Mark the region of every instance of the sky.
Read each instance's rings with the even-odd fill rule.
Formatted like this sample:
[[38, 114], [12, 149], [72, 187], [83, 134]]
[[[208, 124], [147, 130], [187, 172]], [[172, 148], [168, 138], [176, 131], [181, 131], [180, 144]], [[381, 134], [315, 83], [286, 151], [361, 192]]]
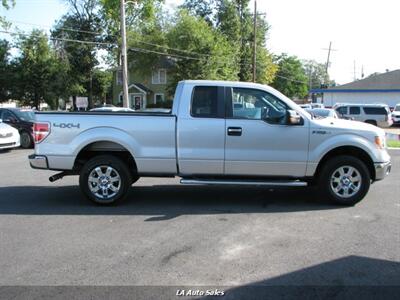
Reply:
[[[333, 1], [319, 0], [257, 0], [258, 12], [266, 13], [266, 19], [271, 27], [268, 35], [267, 48], [274, 54], [286, 53], [297, 56], [302, 59], [313, 59], [321, 63], [325, 63], [327, 59], [327, 49], [332, 41], [331, 63], [329, 70], [330, 77], [340, 84], [353, 81], [354, 77], [361, 79], [361, 69], [367, 77], [370, 73], [400, 69], [400, 40], [399, 36], [400, 22], [398, 15], [400, 4], [400, 0], [337, 0]], [[67, 8], [60, 0], [16, 0], [16, 8], [6, 11], [0, 7], [0, 15], [5, 16], [22, 30], [31, 30], [34, 26], [26, 23], [38, 24], [43, 29], [49, 28], [66, 12]], [[171, 9], [182, 3], [182, 0], [166, 0], [166, 5]], [[255, 0], [251, 0], [252, 8]], [[0, 38], [5, 37], [1, 33]]]

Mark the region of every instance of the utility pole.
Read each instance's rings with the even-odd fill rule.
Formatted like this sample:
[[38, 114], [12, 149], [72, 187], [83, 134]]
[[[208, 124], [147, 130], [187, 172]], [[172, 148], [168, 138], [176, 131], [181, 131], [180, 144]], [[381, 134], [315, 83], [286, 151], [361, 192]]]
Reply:
[[256, 32], [257, 26], [257, 1], [255, 0], [254, 3], [254, 33], [253, 50], [253, 82], [256, 82], [256, 51], [257, 45], [256, 36], [257, 30]]
[[[331, 48], [332, 42], [330, 42], [329, 46], [327, 59], [326, 66], [326, 81], [328, 78], [328, 71], [330, 59]], [[327, 85], [327, 82], [326, 83]]]
[[354, 59], [353, 68], [353, 78], [355, 82], [356, 80], [356, 62]]
[[125, 12], [125, 0], [119, 0], [121, 1], [120, 5], [121, 23], [121, 40], [122, 38], [121, 47], [121, 54], [122, 76], [123, 98], [123, 107], [125, 107], [129, 108], [128, 89], [128, 80], [127, 59], [126, 34]]
[[330, 63], [330, 57], [331, 51], [336, 51], [336, 49], [332, 49], [332, 42], [330, 42], [329, 47], [328, 49], [324, 48], [323, 50], [328, 50], [327, 62], [326, 63], [325, 69], [326, 73], [325, 79], [325, 83], [326, 85], [330, 84], [328, 82], [328, 71]]

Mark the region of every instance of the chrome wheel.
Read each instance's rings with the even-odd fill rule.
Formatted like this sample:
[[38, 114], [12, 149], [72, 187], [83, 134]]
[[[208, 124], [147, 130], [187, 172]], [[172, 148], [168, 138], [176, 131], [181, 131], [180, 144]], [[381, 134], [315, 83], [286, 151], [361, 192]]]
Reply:
[[348, 198], [353, 196], [358, 193], [361, 187], [362, 183], [362, 178], [360, 172], [355, 168], [351, 166], [341, 166], [335, 170], [332, 174], [330, 182], [330, 186], [335, 195], [342, 198]]
[[113, 197], [118, 193], [121, 188], [121, 178], [117, 170], [112, 167], [108, 166], [98, 166], [91, 171], [88, 177], [88, 185], [91, 192], [97, 197], [103, 199], [109, 199]]

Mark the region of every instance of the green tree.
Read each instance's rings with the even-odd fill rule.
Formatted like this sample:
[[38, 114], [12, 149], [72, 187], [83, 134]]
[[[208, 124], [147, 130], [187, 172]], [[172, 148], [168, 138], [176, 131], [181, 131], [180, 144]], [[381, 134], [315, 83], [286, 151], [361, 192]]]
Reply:
[[188, 54], [182, 55], [176, 59], [172, 73], [173, 79], [170, 85], [170, 90], [174, 89], [178, 81], [184, 79], [237, 80], [237, 75], [239, 71], [235, 50], [225, 36], [215, 30], [203, 19], [189, 15], [183, 10], [178, 13], [178, 17], [175, 25], [170, 28], [166, 35], [169, 47], [185, 50]]
[[[162, 6], [163, 0], [142, 0], [140, 1], [128, 1], [125, 7], [126, 15], [126, 26], [128, 39], [128, 43], [133, 40], [131, 44], [136, 46], [136, 47], [145, 45], [138, 42], [145, 39], [149, 32], [151, 33], [153, 27], [160, 24], [161, 20], [166, 19], [162, 10]], [[99, 11], [102, 21], [102, 27], [105, 33], [104, 41], [112, 43], [106, 47], [108, 51], [108, 61], [109, 65], [118, 65], [120, 54], [120, 47], [118, 46], [121, 42], [120, 37], [120, 0], [99, 0], [101, 9]]]
[[[240, 81], [251, 81], [252, 79], [254, 33], [253, 26], [253, 14], [250, 12], [249, 5], [250, 0], [211, 0], [207, 1], [191, 0], [186, 0], [183, 6], [189, 10], [191, 14], [203, 18], [225, 36], [233, 47], [239, 66], [238, 76]], [[270, 83], [274, 78], [275, 73], [277, 69], [273, 61], [272, 56], [266, 48], [266, 38], [269, 28], [267, 23], [263, 17], [257, 15], [257, 34], [256, 38], [257, 60], [257, 66], [256, 81], [260, 83]]]
[[9, 56], [10, 45], [8, 41], [6, 40], [0, 40], [0, 102], [3, 101], [8, 100], [10, 96], [12, 85], [11, 87], [12, 81], [10, 77], [12, 75], [11, 73], [11, 69], [10, 65]]
[[289, 97], [294, 97], [303, 98], [307, 95], [308, 89], [308, 78], [301, 62], [296, 56], [289, 56], [286, 54], [282, 54], [275, 59], [278, 66], [278, 70], [275, 79], [271, 85], [278, 90], [284, 94]]
[[95, 68], [98, 64], [97, 55], [99, 48], [99, 42], [103, 41], [103, 34], [101, 28], [102, 21], [99, 15], [99, 4], [98, 0], [64, 0], [70, 7], [69, 12], [61, 18], [55, 26], [51, 33], [52, 37], [55, 41], [56, 49], [68, 62], [70, 75], [69, 80], [70, 93], [73, 97], [74, 107], [76, 102], [76, 96], [83, 95], [88, 95], [89, 108], [93, 106], [93, 73]]
[[326, 68], [325, 64], [323, 64], [319, 63], [314, 60], [304, 60], [303, 63], [305, 73], [308, 77], [308, 80], [309, 88], [314, 89], [321, 88], [321, 86], [327, 82], [330, 82], [328, 74], [326, 72]]
[[21, 54], [13, 61], [14, 86], [13, 93], [14, 97], [21, 100], [26, 104], [39, 108], [40, 102], [44, 101], [54, 108], [57, 106], [57, 102], [63, 91], [60, 87], [63, 80], [64, 70], [62, 65], [56, 55], [55, 51], [49, 46], [48, 39], [44, 32], [37, 30], [33, 30], [29, 36], [22, 35], [17, 42], [17, 46]]
[[112, 72], [108, 70], [95, 69], [93, 73], [93, 88], [94, 102], [100, 104], [106, 103], [111, 99], [112, 93]]
[[[7, 10], [15, 6], [15, 0], [2, 0], [1, 2], [1, 6], [5, 8]], [[0, 16], [0, 27], [8, 28], [11, 25], [10, 22], [8, 22], [4, 16]]]

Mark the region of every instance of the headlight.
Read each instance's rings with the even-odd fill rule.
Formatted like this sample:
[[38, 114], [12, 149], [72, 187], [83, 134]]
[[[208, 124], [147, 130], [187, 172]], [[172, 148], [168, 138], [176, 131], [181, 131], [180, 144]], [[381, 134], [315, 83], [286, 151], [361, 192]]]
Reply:
[[375, 142], [376, 146], [380, 149], [384, 149], [385, 147], [385, 137], [375, 136]]

